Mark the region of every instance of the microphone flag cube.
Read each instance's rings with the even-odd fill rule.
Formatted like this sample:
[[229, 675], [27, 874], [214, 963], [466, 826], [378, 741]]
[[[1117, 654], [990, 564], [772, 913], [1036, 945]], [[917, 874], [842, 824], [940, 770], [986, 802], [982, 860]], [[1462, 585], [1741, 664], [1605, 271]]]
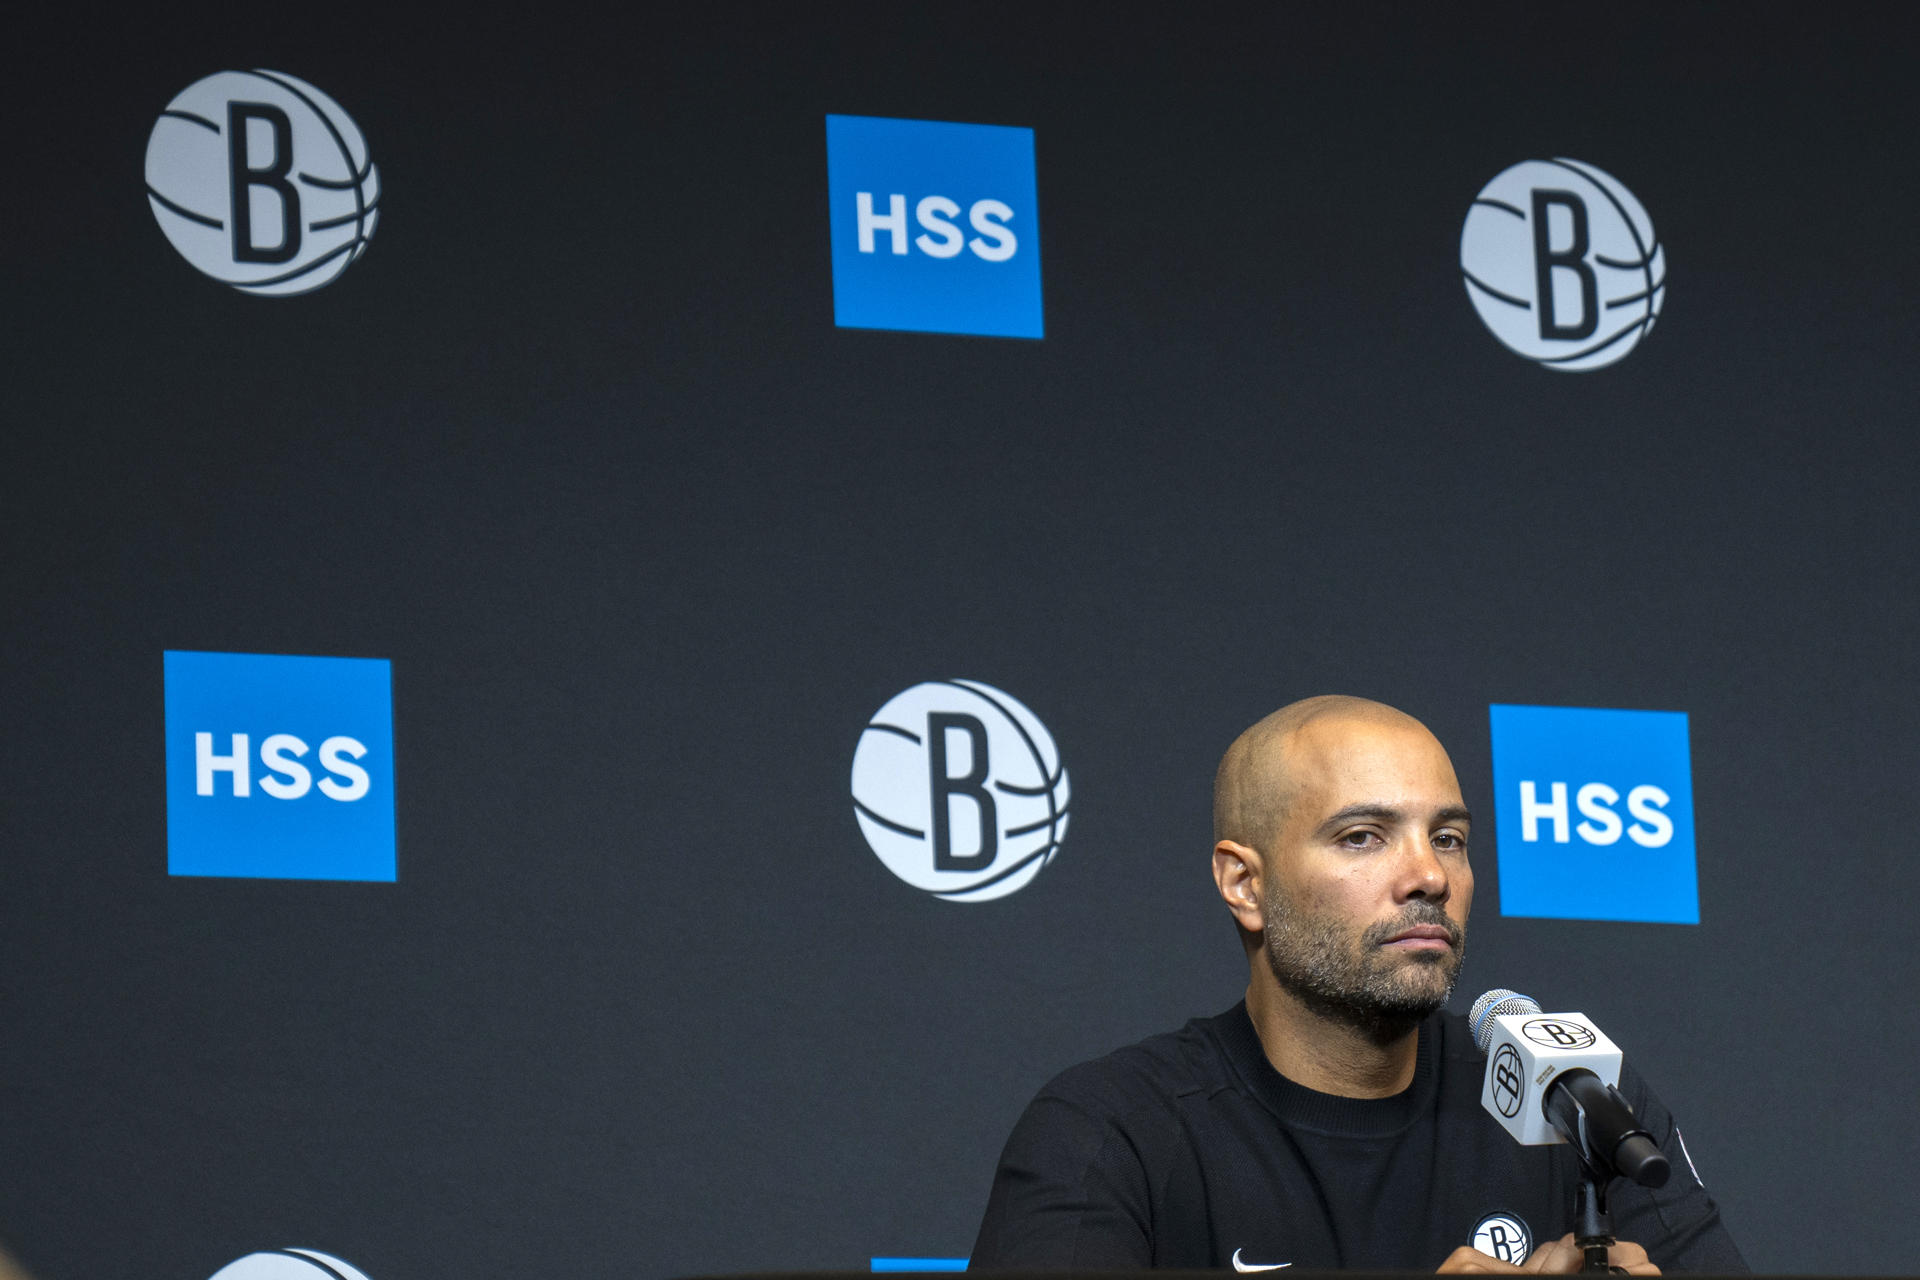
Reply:
[[1481, 1104], [1522, 1145], [1549, 1145], [1565, 1141], [1546, 1116], [1543, 1106], [1544, 1095], [1556, 1077], [1574, 1068], [1592, 1071], [1604, 1084], [1618, 1085], [1623, 1054], [1583, 1013], [1515, 1013], [1493, 1017]]

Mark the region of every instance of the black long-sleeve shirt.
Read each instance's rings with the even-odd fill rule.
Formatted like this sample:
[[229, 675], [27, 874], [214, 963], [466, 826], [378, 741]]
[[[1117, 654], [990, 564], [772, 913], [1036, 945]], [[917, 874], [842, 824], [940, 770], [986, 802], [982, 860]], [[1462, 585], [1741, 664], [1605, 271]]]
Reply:
[[[1272, 1068], [1243, 1005], [1066, 1071], [1045, 1087], [1019, 1120], [1001, 1158], [970, 1265], [974, 1268], [1169, 1268], [1430, 1270], [1478, 1233], [1482, 1248], [1513, 1261], [1572, 1230], [1578, 1160], [1567, 1146], [1521, 1147], [1481, 1108], [1484, 1060], [1461, 1017], [1437, 1013], [1420, 1024], [1415, 1075], [1405, 1092], [1378, 1100], [1324, 1095], [1289, 1081]], [[1696, 1174], [1672, 1116], [1628, 1065], [1619, 1088], [1672, 1162], [1673, 1176], [1658, 1192], [1616, 1180], [1610, 1191], [1616, 1237], [1641, 1244], [1662, 1271], [1741, 1273], [1748, 1269]]]

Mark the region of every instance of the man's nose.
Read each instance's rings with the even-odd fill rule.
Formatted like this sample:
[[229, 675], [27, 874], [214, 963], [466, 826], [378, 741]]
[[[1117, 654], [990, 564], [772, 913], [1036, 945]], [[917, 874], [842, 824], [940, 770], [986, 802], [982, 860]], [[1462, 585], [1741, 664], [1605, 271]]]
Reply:
[[1444, 903], [1450, 895], [1450, 881], [1447, 871], [1427, 839], [1422, 835], [1407, 840], [1401, 868], [1398, 897], [1403, 900], [1424, 899]]

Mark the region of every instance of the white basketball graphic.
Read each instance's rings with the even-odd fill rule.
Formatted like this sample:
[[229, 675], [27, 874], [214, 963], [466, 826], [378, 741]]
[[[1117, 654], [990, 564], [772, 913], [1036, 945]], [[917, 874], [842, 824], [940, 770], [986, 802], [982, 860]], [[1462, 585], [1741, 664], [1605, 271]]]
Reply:
[[1028, 708], [1007, 694], [974, 680], [948, 680], [918, 684], [886, 702], [864, 729], [855, 752], [851, 783], [856, 818], [871, 848], [887, 868], [905, 882], [949, 901], [978, 902], [1006, 896], [1026, 886], [1059, 851], [1066, 829], [1070, 784], [1052, 736]]
[[381, 183], [358, 127], [332, 99], [310, 84], [278, 71], [222, 71], [190, 85], [170, 102], [151, 130], [145, 161], [147, 192], [153, 213], [170, 242], [196, 269], [248, 293], [278, 296], [306, 293], [333, 281], [363, 253], [377, 223]]
[[1476, 1225], [1471, 1242], [1474, 1248], [1483, 1254], [1510, 1265], [1519, 1266], [1532, 1252], [1533, 1242], [1530, 1229], [1524, 1221], [1509, 1213], [1493, 1213], [1482, 1218]]
[[363, 1272], [338, 1258], [312, 1250], [290, 1248], [279, 1250], [253, 1253], [222, 1267], [209, 1280], [370, 1280]]
[[1610, 365], [1627, 355], [1652, 328], [1664, 301], [1666, 259], [1644, 207], [1620, 182], [1590, 164], [1561, 158], [1527, 161], [1507, 169], [1488, 183], [1470, 207], [1461, 235], [1461, 266], [1468, 294], [1485, 325], [1510, 349], [1552, 369], [1583, 371]]

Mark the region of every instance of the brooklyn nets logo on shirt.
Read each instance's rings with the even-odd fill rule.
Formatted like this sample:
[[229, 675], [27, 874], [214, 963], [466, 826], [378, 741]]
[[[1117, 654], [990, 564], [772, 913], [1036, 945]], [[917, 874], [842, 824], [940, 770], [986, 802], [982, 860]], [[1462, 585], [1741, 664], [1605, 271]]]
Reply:
[[1532, 1251], [1533, 1243], [1530, 1229], [1522, 1219], [1510, 1213], [1496, 1212], [1483, 1217], [1475, 1226], [1471, 1240], [1472, 1246], [1478, 1251], [1499, 1261], [1517, 1266], [1525, 1261]]
[[359, 129], [338, 104], [311, 84], [277, 71], [224, 71], [198, 81], [175, 96], [154, 125], [146, 152], [146, 185], [151, 209], [172, 246], [199, 271], [248, 293], [283, 296], [312, 291], [332, 281], [363, 253], [377, 222], [381, 183]]
[[1667, 263], [1649, 216], [1634, 195], [1609, 174], [1579, 160], [1530, 160], [1506, 169], [1485, 186], [1472, 203], [1461, 233], [1460, 261], [1467, 292], [1483, 322], [1510, 349], [1551, 369], [1584, 371], [1601, 368], [1625, 357], [1653, 327], [1664, 299]]
[[856, 819], [874, 854], [902, 881], [950, 901], [978, 902], [1006, 896], [1027, 885], [1058, 852], [1066, 831], [1069, 788], [1066, 770], [1050, 733], [1031, 711], [1008, 694], [974, 680], [946, 680], [917, 684], [891, 699], [873, 715], [861, 735], [853, 760], [851, 787]]

